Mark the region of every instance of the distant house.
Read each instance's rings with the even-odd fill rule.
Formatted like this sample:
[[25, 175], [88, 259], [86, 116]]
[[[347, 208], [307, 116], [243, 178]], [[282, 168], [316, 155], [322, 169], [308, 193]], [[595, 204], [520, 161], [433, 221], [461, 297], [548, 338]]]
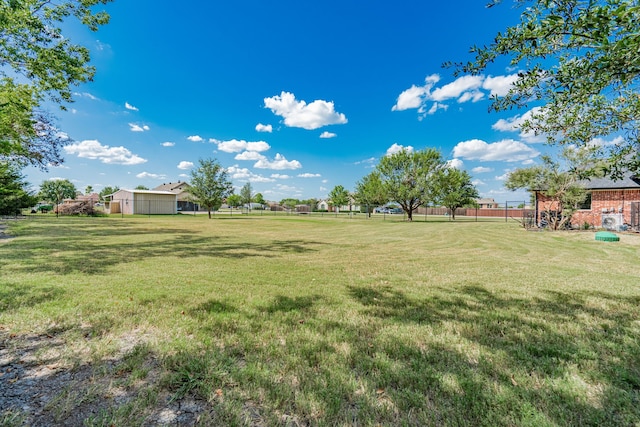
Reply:
[[500, 207], [498, 203], [492, 198], [480, 198], [475, 200], [475, 201], [480, 209], [484, 209], [489, 208], [489, 209], [494, 208], [498, 208]]
[[120, 213], [125, 214], [177, 214], [177, 194], [169, 191], [139, 190], [133, 190], [121, 189], [110, 195], [106, 196], [107, 200], [105, 203], [105, 212], [112, 214], [116, 214]]
[[[605, 228], [618, 231], [626, 226], [636, 229], [640, 229], [640, 177], [628, 175], [617, 181], [606, 178], [595, 178], [585, 181], [584, 185], [588, 192], [588, 197], [581, 209], [574, 212], [571, 221], [574, 226], [579, 227], [586, 223], [597, 228]], [[539, 222], [543, 213], [548, 210], [553, 211], [555, 202], [546, 196], [540, 191], [534, 191], [536, 203], [536, 217]]]
[[327, 200], [319, 200], [317, 204], [317, 210], [320, 211], [328, 211], [329, 209], [329, 204]]
[[69, 199], [71, 198], [64, 199], [62, 203], [65, 204], [70, 204], [82, 202], [89, 202], [93, 204], [98, 203], [100, 199], [100, 197], [98, 193], [90, 193], [92, 194], [85, 195], [79, 194], [81, 195], [77, 195], [75, 199]]
[[177, 194], [177, 211], [197, 211], [202, 210], [199, 204], [196, 203], [191, 200], [191, 195], [188, 190], [190, 186], [187, 182], [178, 181], [174, 183], [170, 182], [168, 183], [164, 183], [154, 188], [153, 187], [153, 191], [168, 191]]

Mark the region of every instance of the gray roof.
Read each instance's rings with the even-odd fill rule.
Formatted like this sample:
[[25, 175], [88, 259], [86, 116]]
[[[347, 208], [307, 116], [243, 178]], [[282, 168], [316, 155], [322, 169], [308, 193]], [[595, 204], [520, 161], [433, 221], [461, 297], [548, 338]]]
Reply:
[[630, 175], [625, 175], [622, 179], [618, 180], [614, 180], [610, 178], [593, 178], [583, 181], [585, 188], [590, 190], [625, 189], [640, 189], [640, 178], [636, 176]]

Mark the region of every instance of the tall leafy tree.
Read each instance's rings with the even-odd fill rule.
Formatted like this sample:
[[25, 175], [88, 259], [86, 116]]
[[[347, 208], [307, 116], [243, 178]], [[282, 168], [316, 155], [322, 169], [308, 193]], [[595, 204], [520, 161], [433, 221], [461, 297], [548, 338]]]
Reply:
[[250, 205], [252, 201], [252, 188], [251, 184], [248, 182], [240, 189], [241, 202], [250, 206]]
[[36, 204], [36, 199], [28, 188], [28, 184], [24, 181], [24, 177], [17, 166], [8, 162], [0, 161], [0, 215], [13, 215], [19, 213], [21, 209]]
[[232, 194], [227, 197], [226, 198], [226, 202], [228, 206], [233, 207], [237, 207], [242, 205], [242, 199], [241, 195], [237, 194]]
[[105, 196], [110, 195], [118, 191], [119, 189], [119, 187], [115, 186], [114, 187], [110, 186], [107, 186], [103, 188], [99, 193], [100, 198], [104, 200]]
[[373, 207], [385, 204], [388, 200], [379, 171], [374, 171], [367, 175], [356, 183], [355, 200], [362, 206], [367, 206], [369, 216]]
[[223, 200], [233, 192], [233, 188], [228, 176], [227, 171], [220, 165], [216, 159], [209, 158], [207, 159], [199, 159], [199, 166], [191, 171], [191, 181], [189, 191], [194, 201], [207, 208], [209, 217], [211, 219], [211, 211], [219, 209], [223, 202]]
[[74, 184], [67, 179], [57, 179], [45, 181], [41, 184], [39, 194], [42, 199], [51, 202], [58, 204], [62, 202], [65, 199], [75, 199], [77, 194], [77, 190]]
[[[491, 108], [497, 111], [541, 105], [520, 128], [524, 131], [545, 135], [549, 143], [587, 147], [597, 138], [620, 136], [613, 144], [599, 145], [599, 156], [608, 159], [607, 171], [614, 177], [620, 177], [628, 170], [640, 173], [640, 99], [638, 92], [640, 85], [640, 39], [637, 32], [640, 27], [640, 7], [637, 0], [513, 0], [516, 4], [523, 7], [521, 22], [498, 34], [489, 46], [473, 47], [474, 60], [465, 64], [456, 64], [457, 73], [481, 73], [492, 63], [503, 56], [510, 59], [511, 65], [521, 70], [511, 91], [505, 97], [494, 97]], [[490, 7], [501, 1], [493, 0]]]
[[135, 190], [148, 190], [150, 189], [146, 186], [141, 184], [135, 187]]
[[58, 164], [63, 161], [59, 150], [68, 140], [56, 127], [52, 115], [43, 108], [44, 101], [50, 101], [64, 108], [64, 104], [72, 101], [72, 90], [74, 86], [92, 80], [96, 69], [89, 65], [89, 52], [87, 48], [73, 43], [62, 31], [63, 23], [71, 18], [76, 19], [94, 32], [110, 18], [104, 11], [94, 11], [96, 5], [108, 3], [112, 0], [65, 0], [57, 1], [25, 0], [2, 0], [0, 4], [0, 158], [9, 159], [25, 164], [31, 164], [46, 169], [48, 164]]
[[437, 187], [435, 191], [436, 195], [436, 202], [448, 208], [450, 212], [450, 218], [455, 220], [455, 215], [456, 209], [473, 203], [478, 196], [478, 191], [472, 183], [471, 178], [468, 172], [451, 167], [441, 169], [436, 176]]
[[263, 193], [257, 193], [254, 198], [255, 202], [260, 204], [264, 206], [264, 205], [268, 204], [267, 203], [262, 194]]
[[331, 191], [328, 195], [332, 205], [333, 205], [336, 212], [336, 214], [339, 210], [340, 206], [346, 205], [349, 201], [349, 192], [341, 185], [336, 185]]
[[436, 181], [435, 177], [438, 171], [444, 167], [444, 162], [439, 152], [431, 148], [418, 151], [411, 151], [404, 149], [391, 155], [383, 157], [377, 166], [376, 170], [380, 175], [388, 200], [398, 203], [406, 214], [409, 221], [411, 221], [413, 211], [419, 207], [435, 199]]

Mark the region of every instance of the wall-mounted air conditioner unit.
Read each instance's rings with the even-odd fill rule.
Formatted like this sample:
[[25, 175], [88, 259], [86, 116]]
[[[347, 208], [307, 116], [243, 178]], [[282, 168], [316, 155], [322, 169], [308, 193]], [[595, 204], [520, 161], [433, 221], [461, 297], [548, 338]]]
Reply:
[[612, 231], [619, 231], [623, 224], [623, 214], [602, 214], [602, 228]]

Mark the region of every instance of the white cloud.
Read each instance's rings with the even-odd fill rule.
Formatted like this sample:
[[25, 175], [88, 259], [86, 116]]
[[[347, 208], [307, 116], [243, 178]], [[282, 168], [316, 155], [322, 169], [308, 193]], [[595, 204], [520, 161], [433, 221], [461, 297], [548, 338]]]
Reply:
[[595, 138], [589, 141], [586, 145], [588, 147], [607, 147], [616, 146], [625, 143], [625, 139], [621, 136], [617, 136], [612, 140], [609, 141], [602, 138]]
[[435, 114], [437, 111], [441, 109], [446, 111], [448, 109], [448, 105], [447, 104], [443, 104], [438, 102], [434, 102], [431, 107], [426, 113], [426, 114], [431, 115]]
[[463, 168], [464, 164], [462, 160], [455, 158], [446, 162], [447, 167], [456, 169], [460, 169], [459, 170]]
[[354, 164], [357, 165], [361, 164], [372, 165], [377, 161], [377, 158], [373, 157], [370, 157], [370, 158], [355, 162]]
[[81, 93], [77, 92], [74, 92], [73, 95], [83, 97], [88, 98], [92, 100], [98, 100], [100, 99], [96, 97], [90, 93], [86, 92]]
[[259, 182], [266, 183], [276, 181], [272, 178], [268, 178], [261, 175], [255, 174], [246, 168], [239, 168], [237, 164], [228, 168], [227, 167], [227, 171], [232, 179], [242, 180], [252, 182]]
[[[521, 115], [516, 115], [506, 119], [500, 119], [492, 125], [492, 129], [494, 130], [506, 132], [518, 132], [525, 121], [534, 120], [535, 115], [541, 114], [543, 108], [539, 107], [535, 107]], [[545, 135], [534, 135], [536, 134], [530, 131], [528, 132], [520, 132], [519, 137], [529, 142], [545, 142]]]
[[173, 142], [166, 141], [168, 142], [163, 142], [161, 145], [164, 147], [171, 147], [175, 146], [175, 143]]
[[145, 178], [163, 180], [167, 178], [167, 176], [163, 174], [157, 174], [145, 172], [143, 172], [136, 175], [136, 178], [144, 179]]
[[270, 109], [273, 113], [284, 118], [284, 124], [290, 127], [294, 127], [312, 130], [325, 126], [335, 124], [343, 124], [347, 123], [347, 119], [345, 115], [335, 111], [334, 103], [322, 100], [316, 100], [308, 104], [302, 100], [298, 101], [293, 93], [283, 91], [281, 94], [268, 98], [264, 98], [265, 107]]
[[264, 141], [250, 142], [243, 140], [238, 140], [234, 139], [226, 141], [222, 141], [215, 139], [211, 139], [209, 140], [217, 145], [219, 150], [228, 153], [235, 153], [245, 151], [261, 152], [269, 150], [271, 148], [269, 144]]
[[414, 148], [411, 146], [403, 146], [396, 143], [393, 144], [393, 145], [388, 148], [386, 152], [386, 156], [390, 156], [399, 152], [403, 150], [405, 150], [409, 152], [413, 152]]
[[132, 105], [127, 102], [125, 102], [125, 107], [127, 110], [138, 111], [140, 110], [136, 107]]
[[131, 123], [129, 123], [130, 129], [133, 132], [140, 132], [149, 131], [150, 129], [150, 127], [146, 125], [141, 126], [137, 124]]
[[271, 174], [271, 176], [270, 177], [274, 179], [287, 179], [291, 178], [291, 176], [284, 174]]
[[[434, 74], [427, 77], [423, 86], [413, 85], [398, 96], [396, 104], [392, 107], [392, 111], [400, 111], [410, 109], [418, 109], [419, 118], [434, 114], [439, 110], [446, 110], [448, 106], [445, 101], [455, 100], [459, 103], [472, 102], [477, 102], [490, 95], [504, 96], [508, 91], [511, 85], [517, 78], [517, 74], [493, 77], [467, 75], [459, 77], [452, 82], [439, 87], [435, 87], [440, 80], [440, 75]], [[427, 104], [432, 102], [431, 107], [427, 109]]]
[[102, 145], [98, 140], [86, 140], [81, 142], [68, 145], [63, 148], [69, 154], [77, 154], [79, 158], [97, 159], [106, 164], [135, 165], [144, 163], [148, 161], [132, 153], [126, 148], [122, 146], [116, 147], [111, 147], [107, 145]]
[[486, 184], [484, 181], [478, 179], [473, 181], [472, 180], [472, 184], [475, 186], [487, 185]]
[[476, 167], [472, 169], [472, 172], [475, 173], [484, 173], [491, 172], [495, 169], [487, 167], [486, 167], [479, 166], [481, 167]]
[[[465, 102], [471, 99], [476, 100], [478, 90], [482, 85], [484, 77], [482, 76], [476, 76], [466, 75], [458, 78], [452, 82], [441, 87], [433, 90], [430, 96], [434, 101], [443, 101], [451, 99], [458, 99], [458, 102]], [[471, 92], [472, 96], [466, 96]], [[481, 96], [484, 95], [480, 92]], [[463, 96], [465, 100], [463, 101]]]
[[453, 150], [454, 156], [469, 160], [494, 161], [503, 161], [512, 162], [523, 161], [537, 157], [540, 153], [523, 143], [515, 140], [509, 139], [490, 144], [477, 139], [461, 142], [456, 145]]
[[302, 178], [316, 178], [321, 177], [321, 174], [305, 173], [303, 174], [298, 174], [297, 177]]
[[253, 151], [245, 151], [233, 157], [237, 160], [254, 161], [261, 160], [266, 158], [265, 156], [257, 152]]
[[201, 136], [197, 135], [192, 135], [187, 137], [188, 140], [194, 142], [203, 142], [204, 140]]
[[261, 123], [258, 123], [255, 128], [255, 130], [259, 132], [263, 132], [272, 133], [273, 129], [271, 124], [265, 125]]
[[512, 87], [514, 83], [518, 80], [518, 73], [513, 74], [493, 77], [492, 76], [488, 76], [483, 83], [482, 87], [490, 91], [490, 96], [505, 96], [509, 91]]
[[285, 157], [278, 153], [277, 153], [274, 160], [270, 161], [265, 158], [258, 161], [254, 164], [254, 168], [265, 169], [281, 170], [288, 169], [298, 169], [302, 167], [301, 163], [296, 160], [288, 161]]
[[193, 162], [185, 161], [181, 161], [177, 166], [177, 168], [183, 170], [187, 170], [193, 168], [194, 164]]
[[178, 176], [182, 178], [191, 178], [190, 175], [183, 173], [178, 175]]
[[337, 134], [326, 131], [320, 135], [320, 138], [324, 139], [333, 138], [337, 136]]
[[428, 92], [428, 90], [423, 87], [418, 87], [412, 84], [412, 87], [404, 91], [398, 96], [396, 104], [392, 107], [392, 111], [401, 111], [409, 109], [416, 109], [421, 107]]

